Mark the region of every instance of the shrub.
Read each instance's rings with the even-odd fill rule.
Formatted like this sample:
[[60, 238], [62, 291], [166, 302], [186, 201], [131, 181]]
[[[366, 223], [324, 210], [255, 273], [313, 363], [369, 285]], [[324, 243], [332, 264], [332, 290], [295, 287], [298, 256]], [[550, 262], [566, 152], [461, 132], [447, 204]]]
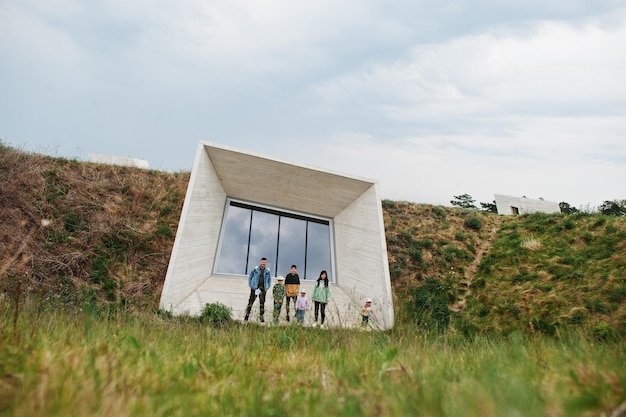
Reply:
[[174, 207], [170, 205], [165, 205], [160, 211], [160, 215], [164, 217], [169, 215], [174, 211]]
[[448, 302], [452, 301], [456, 297], [451, 286], [447, 283], [433, 278], [427, 278], [425, 283], [411, 291], [413, 302], [411, 306], [418, 322], [428, 329], [442, 331], [446, 330], [450, 322], [450, 317], [451, 313], [448, 307]]
[[386, 210], [392, 209], [395, 207], [395, 203], [397, 202], [391, 200], [385, 199], [386, 200], [382, 200], [382, 208]]
[[465, 220], [464, 225], [468, 228], [476, 231], [480, 230], [482, 226], [482, 222], [479, 218], [474, 216], [470, 216]]
[[445, 218], [446, 216], [446, 212], [444, 208], [440, 206], [433, 206], [432, 208], [432, 212], [435, 218], [436, 217], [441, 218]]
[[162, 225], [158, 227], [157, 231], [157, 235], [164, 238], [168, 238], [173, 236], [173, 234], [171, 228], [167, 225]]
[[605, 305], [599, 299], [595, 298], [591, 299], [586, 299], [584, 300], [584, 304], [585, 308], [590, 311], [602, 314], [606, 314], [607, 313], [607, 309]]
[[603, 322], [593, 328], [593, 335], [596, 340], [600, 342], [617, 341], [619, 340], [619, 336], [618, 332], [605, 322]]
[[156, 315], [159, 317], [170, 320], [174, 318], [174, 316], [172, 312], [171, 311], [160, 308], [156, 310]]
[[392, 265], [390, 268], [390, 277], [392, 281], [395, 281], [401, 277], [403, 271], [400, 267], [396, 265]]
[[528, 271], [521, 271], [521, 272], [515, 275], [511, 278], [511, 282], [513, 283], [517, 283], [530, 282], [536, 280], [538, 277], [538, 275], [533, 273], [529, 273]]
[[402, 242], [409, 244], [413, 241], [413, 239], [412, 235], [406, 232], [402, 232], [398, 234], [398, 239]]
[[232, 321], [232, 309], [223, 304], [218, 302], [216, 303], [207, 303], [204, 308], [202, 312], [200, 317], [200, 321], [205, 324], [209, 324], [215, 327], [221, 327], [230, 324]]
[[420, 248], [411, 247], [410, 249], [409, 247], [409, 256], [411, 260], [418, 264], [422, 262], [422, 252]]
[[420, 240], [415, 240], [413, 241], [412, 246], [416, 247], [429, 249], [433, 247], [434, 243], [435, 242], [431, 239], [429, 238], [425, 238]]
[[447, 246], [444, 250], [444, 259], [448, 262], [452, 262], [456, 259], [461, 260], [469, 260], [473, 257], [465, 250], [461, 248], [454, 246]]
[[570, 318], [570, 323], [574, 324], [578, 324], [582, 323], [585, 317], [585, 314], [583, 310], [577, 310], [579, 311], [575, 311]]
[[571, 219], [567, 219], [564, 223], [563, 225], [566, 230], [573, 230], [575, 227], [575, 222]]

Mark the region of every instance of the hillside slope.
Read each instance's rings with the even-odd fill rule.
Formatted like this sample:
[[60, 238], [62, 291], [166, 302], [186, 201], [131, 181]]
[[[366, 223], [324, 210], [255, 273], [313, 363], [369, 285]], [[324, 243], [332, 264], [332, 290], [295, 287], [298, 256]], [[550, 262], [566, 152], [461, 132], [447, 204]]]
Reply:
[[0, 287], [5, 297], [21, 290], [39, 294], [49, 303], [129, 303], [140, 308], [153, 308], [157, 305], [175, 234], [189, 177], [188, 173], [168, 173], [131, 168], [85, 163], [23, 153], [7, 147], [0, 147], [0, 252], [2, 256], [0, 263]]
[[487, 255], [480, 264], [477, 274], [473, 278], [473, 296], [468, 303], [465, 319], [478, 329], [490, 328], [499, 331], [509, 331], [521, 328], [526, 330], [553, 333], [563, 326], [588, 323], [594, 326], [605, 324], [626, 336], [626, 219], [619, 217], [578, 213], [571, 215], [532, 214], [511, 219], [504, 222]]
[[[596, 215], [541, 215], [506, 217], [479, 211], [385, 200], [382, 204], [386, 230], [391, 277], [399, 320], [420, 320], [419, 310], [429, 309], [429, 299], [438, 298], [446, 305], [437, 314], [444, 314], [454, 328], [469, 332], [526, 330], [552, 332], [565, 325], [607, 325], [610, 331], [626, 335], [626, 219]], [[25, 292], [42, 298], [43, 302], [63, 304], [125, 305], [137, 309], [156, 310], [190, 173], [169, 173], [72, 161], [25, 153], [0, 145], [0, 297], [11, 301]], [[418, 291], [427, 287], [432, 291], [425, 301]]]

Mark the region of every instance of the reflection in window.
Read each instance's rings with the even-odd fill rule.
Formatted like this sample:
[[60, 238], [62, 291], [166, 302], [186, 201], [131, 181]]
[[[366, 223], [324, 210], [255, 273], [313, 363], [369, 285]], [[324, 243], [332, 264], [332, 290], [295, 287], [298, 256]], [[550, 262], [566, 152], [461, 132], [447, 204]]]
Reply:
[[329, 279], [332, 280], [332, 272], [328, 266], [329, 265], [328, 261], [330, 258], [330, 243], [329, 226], [317, 223], [308, 222], [308, 227], [307, 240], [309, 243], [307, 247], [306, 260], [307, 271], [306, 276], [307, 279], [317, 279], [322, 270], [326, 270]]
[[247, 273], [256, 265], [262, 257], [266, 257], [270, 266], [270, 270], [274, 270], [274, 261], [278, 239], [278, 223], [279, 217], [269, 213], [255, 210], [251, 210], [252, 214], [252, 222], [248, 252], [248, 264]]
[[307, 222], [297, 219], [281, 216], [280, 221], [280, 230], [279, 228], [280, 237], [278, 249], [280, 256], [277, 263], [277, 270], [279, 275], [286, 275], [290, 269], [292, 264], [298, 265], [301, 271], [299, 275], [303, 276], [305, 260], [306, 244], [306, 232]]
[[329, 279], [333, 280], [331, 256], [330, 221], [284, 212], [264, 207], [253, 206], [235, 201], [229, 201], [223, 222], [221, 240], [217, 261], [216, 273], [246, 275], [257, 265], [261, 257], [266, 257], [274, 276], [287, 274], [292, 264], [297, 264], [300, 278], [312, 280], [317, 279], [321, 270], [327, 270]]
[[246, 270], [248, 247], [248, 238], [250, 233], [251, 211], [246, 209], [234, 206], [230, 206], [228, 210], [228, 215], [225, 219], [223, 229], [229, 231], [222, 234], [221, 250], [217, 265], [217, 270], [223, 273], [232, 274], [246, 274]]

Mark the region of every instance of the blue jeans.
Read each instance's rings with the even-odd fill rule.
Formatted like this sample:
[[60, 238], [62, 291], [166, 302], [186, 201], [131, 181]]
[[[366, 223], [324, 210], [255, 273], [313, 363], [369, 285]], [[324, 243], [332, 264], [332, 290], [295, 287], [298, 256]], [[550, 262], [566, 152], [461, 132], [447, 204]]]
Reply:
[[304, 322], [305, 310], [302, 310], [298, 309], [297, 311], [296, 309], [296, 314], [297, 322], [301, 324], [305, 323]]

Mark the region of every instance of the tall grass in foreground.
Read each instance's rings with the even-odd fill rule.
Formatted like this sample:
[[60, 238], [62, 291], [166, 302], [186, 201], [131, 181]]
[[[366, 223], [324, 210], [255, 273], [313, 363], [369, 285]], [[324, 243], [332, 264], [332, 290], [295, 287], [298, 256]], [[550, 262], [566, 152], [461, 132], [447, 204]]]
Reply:
[[581, 332], [551, 338], [513, 333], [507, 337], [464, 339], [456, 335], [427, 335], [402, 325], [387, 333], [292, 327], [266, 328], [236, 324], [215, 330], [192, 320], [165, 319], [155, 315], [107, 314], [57, 308], [41, 310], [31, 300], [22, 310], [14, 330], [11, 304], [4, 301], [0, 307], [0, 415], [35, 416], [364, 416], [607, 416], [626, 399], [626, 357], [623, 343], [592, 344]]

